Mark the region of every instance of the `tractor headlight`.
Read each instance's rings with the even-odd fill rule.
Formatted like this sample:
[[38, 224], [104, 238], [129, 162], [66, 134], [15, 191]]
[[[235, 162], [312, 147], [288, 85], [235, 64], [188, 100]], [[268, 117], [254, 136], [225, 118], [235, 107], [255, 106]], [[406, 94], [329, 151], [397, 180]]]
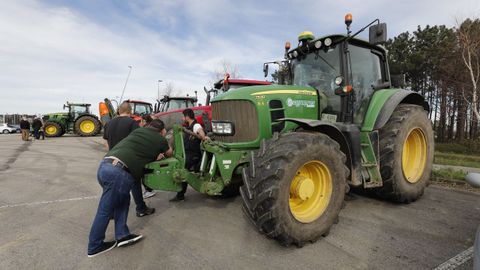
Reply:
[[214, 134], [221, 135], [225, 135], [229, 136], [234, 135], [235, 131], [233, 123], [224, 121], [212, 121], [212, 130]]
[[332, 40], [330, 38], [326, 38], [324, 41], [325, 46], [330, 46], [332, 44]]

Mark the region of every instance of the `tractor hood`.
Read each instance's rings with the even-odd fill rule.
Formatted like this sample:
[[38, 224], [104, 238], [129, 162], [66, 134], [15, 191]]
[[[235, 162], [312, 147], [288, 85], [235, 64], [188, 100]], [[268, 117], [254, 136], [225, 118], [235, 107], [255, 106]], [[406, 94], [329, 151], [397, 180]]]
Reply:
[[57, 112], [59, 113], [54, 113], [44, 114], [44, 116], [55, 117], [64, 117], [68, 116], [68, 112]]
[[[212, 124], [213, 132], [216, 136], [216, 140], [229, 144], [230, 149], [249, 148], [254, 148], [259, 146], [260, 142], [263, 138], [270, 138], [276, 132], [281, 132], [294, 129], [296, 124], [289, 122], [285, 122], [281, 119], [288, 118], [318, 119], [319, 107], [322, 109], [326, 107], [326, 99], [324, 103], [323, 94], [319, 97], [315, 88], [310, 87], [286, 85], [271, 85], [267, 86], [252, 86], [231, 90], [216, 97], [212, 100]], [[215, 130], [215, 125], [230, 125], [229, 130], [235, 130], [230, 133], [220, 133], [219, 129]]]
[[225, 100], [246, 100], [246, 99], [254, 101], [264, 98], [269, 97], [278, 97], [283, 98], [291, 96], [316, 96], [317, 94], [316, 90], [312, 87], [299, 86], [285, 85], [270, 85], [266, 86], [250, 86], [232, 90], [221, 94], [214, 98], [211, 102], [215, 102]]
[[64, 119], [68, 117], [68, 113], [66, 112], [57, 112], [59, 113], [54, 113], [44, 114], [42, 118], [44, 121], [49, 120], [59, 120]]

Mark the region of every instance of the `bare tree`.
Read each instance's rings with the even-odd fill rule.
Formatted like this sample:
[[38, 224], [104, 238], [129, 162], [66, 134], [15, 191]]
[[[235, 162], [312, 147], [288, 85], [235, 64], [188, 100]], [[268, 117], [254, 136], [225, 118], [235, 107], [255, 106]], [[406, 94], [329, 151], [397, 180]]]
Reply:
[[174, 84], [171, 82], [167, 82], [165, 85], [163, 92], [164, 95], [171, 96], [177, 95], [182, 94], [180, 93], [182, 92], [175, 88]]
[[219, 64], [219, 67], [218, 67], [214, 70], [212, 78], [213, 82], [212, 83], [217, 81], [223, 79], [226, 73], [230, 74], [230, 78], [241, 78], [241, 77], [238, 66], [239, 65], [233, 64], [229, 61], [225, 59], [222, 59]]
[[477, 119], [480, 119], [479, 106], [478, 101], [479, 97], [478, 88], [480, 81], [480, 19], [470, 20], [472, 19], [467, 19], [459, 25], [458, 32], [459, 45], [460, 45], [463, 63], [468, 71], [469, 78], [471, 82], [471, 89], [469, 97], [468, 99], [465, 95], [465, 89], [463, 88], [465, 100], [470, 104], [473, 112]]

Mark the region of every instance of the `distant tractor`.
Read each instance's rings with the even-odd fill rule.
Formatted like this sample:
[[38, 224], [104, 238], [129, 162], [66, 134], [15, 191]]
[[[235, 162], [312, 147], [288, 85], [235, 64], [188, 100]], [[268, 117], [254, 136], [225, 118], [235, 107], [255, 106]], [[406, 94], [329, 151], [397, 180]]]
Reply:
[[[397, 88], [387, 62], [387, 52], [381, 44], [386, 41], [386, 25], [376, 20], [354, 34], [350, 34], [351, 14], [346, 14], [347, 35], [329, 35], [317, 39], [310, 31], [300, 34], [298, 47], [291, 50], [287, 42], [282, 67], [291, 85], [252, 86], [220, 94], [211, 101], [213, 138], [202, 143], [204, 152], [198, 173], [189, 171], [185, 168], [182, 127], [174, 126], [175, 149], [173, 157], [148, 164], [144, 181], [147, 186], [157, 190], [180, 191], [182, 182], [186, 182], [199, 192], [214, 196], [227, 194], [240, 188], [244, 212], [260, 232], [284, 245], [294, 244], [298, 246], [315, 241], [329, 233], [330, 228], [337, 220], [344, 201], [345, 193], [352, 187], [368, 190], [381, 198], [402, 203], [412, 202], [422, 196], [430, 178], [434, 146], [432, 126], [428, 116], [429, 106], [419, 93]], [[370, 25], [368, 42], [354, 37]], [[268, 65], [264, 70], [268, 74]]]
[[[132, 110], [131, 118], [136, 121], [140, 122], [143, 116], [152, 114], [153, 112], [152, 104], [148, 102], [135, 100], [126, 100], [124, 101], [130, 103]], [[101, 121], [103, 125], [104, 125], [116, 116], [118, 115], [118, 109], [113, 108], [112, 100], [105, 98], [104, 101], [99, 103], [99, 108]]]
[[43, 115], [45, 137], [59, 137], [66, 133], [72, 132], [80, 136], [94, 136], [100, 133], [102, 127], [98, 117], [90, 112], [90, 104], [71, 103], [67, 102], [64, 106], [64, 109], [68, 108], [68, 112], [54, 113]]

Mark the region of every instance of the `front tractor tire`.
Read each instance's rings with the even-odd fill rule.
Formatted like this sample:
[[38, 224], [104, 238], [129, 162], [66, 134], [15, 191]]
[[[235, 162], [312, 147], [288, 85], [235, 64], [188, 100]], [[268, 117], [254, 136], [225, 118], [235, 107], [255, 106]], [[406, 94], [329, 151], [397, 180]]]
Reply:
[[44, 132], [46, 137], [59, 137], [63, 135], [63, 130], [60, 124], [59, 124], [55, 122], [50, 122], [48, 121], [44, 123]]
[[75, 131], [77, 135], [85, 137], [89, 136], [93, 136], [97, 135], [100, 132], [101, 128], [101, 124], [99, 120], [94, 117], [90, 116], [82, 116], [75, 121]]
[[396, 202], [405, 203], [409, 203], [416, 200], [423, 195], [425, 189], [428, 184], [431, 173], [434, 150], [434, 142], [432, 126], [425, 110], [421, 106], [409, 104], [400, 104], [395, 110], [389, 120], [384, 127], [380, 129], [380, 164], [381, 174], [383, 181], [383, 186], [374, 190], [379, 197]]
[[300, 247], [309, 242], [314, 242], [323, 235], [327, 235], [330, 228], [338, 218], [344, 199], [349, 171], [345, 165], [346, 155], [341, 151], [337, 142], [323, 134], [300, 132], [291, 132], [267, 141], [263, 141], [261, 147], [254, 155], [249, 167], [243, 170], [244, 185], [240, 189], [240, 193], [243, 200], [243, 210], [258, 229], [269, 237], [277, 240], [284, 246], [294, 244]]

